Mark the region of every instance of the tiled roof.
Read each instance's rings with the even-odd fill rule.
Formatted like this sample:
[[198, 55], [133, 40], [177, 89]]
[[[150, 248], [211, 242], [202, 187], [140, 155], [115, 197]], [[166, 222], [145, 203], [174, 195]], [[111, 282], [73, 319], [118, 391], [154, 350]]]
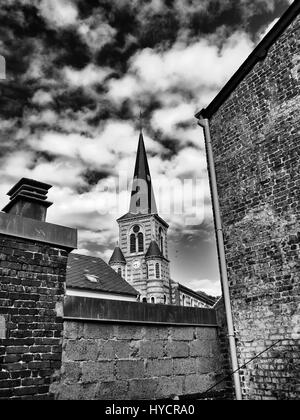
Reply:
[[100, 258], [78, 254], [69, 254], [67, 269], [67, 276], [66, 283], [68, 288], [84, 289], [96, 291], [137, 296], [138, 292], [108, 265]]

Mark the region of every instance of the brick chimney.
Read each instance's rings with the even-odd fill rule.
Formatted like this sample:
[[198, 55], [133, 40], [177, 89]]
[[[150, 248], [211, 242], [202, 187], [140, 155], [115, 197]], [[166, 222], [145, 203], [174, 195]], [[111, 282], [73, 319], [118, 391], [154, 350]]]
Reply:
[[53, 186], [27, 178], [22, 178], [7, 194], [10, 198], [10, 202], [4, 207], [2, 211], [8, 214], [16, 215], [41, 221], [46, 221], [47, 210], [53, 203], [47, 201], [48, 190]]

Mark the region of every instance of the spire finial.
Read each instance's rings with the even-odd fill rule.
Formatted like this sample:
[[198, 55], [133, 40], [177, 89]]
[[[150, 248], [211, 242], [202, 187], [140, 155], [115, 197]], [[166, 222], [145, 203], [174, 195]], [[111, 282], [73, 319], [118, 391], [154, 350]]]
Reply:
[[143, 125], [143, 121], [142, 119], [143, 115], [142, 114], [141, 108], [140, 106], [139, 119], [139, 130], [141, 135], [142, 133]]

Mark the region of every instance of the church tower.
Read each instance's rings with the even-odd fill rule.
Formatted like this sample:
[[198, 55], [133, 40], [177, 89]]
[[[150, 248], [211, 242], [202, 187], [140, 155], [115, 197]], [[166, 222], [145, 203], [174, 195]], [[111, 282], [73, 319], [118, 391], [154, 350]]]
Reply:
[[168, 225], [157, 213], [157, 209], [151, 179], [142, 131], [140, 133], [135, 166], [133, 179], [129, 212], [117, 220], [119, 227], [119, 247], [116, 247], [110, 260], [109, 265], [122, 275], [126, 281], [139, 291], [141, 300], [150, 303], [162, 303], [171, 304], [170, 275], [168, 255], [168, 246], [167, 235]]

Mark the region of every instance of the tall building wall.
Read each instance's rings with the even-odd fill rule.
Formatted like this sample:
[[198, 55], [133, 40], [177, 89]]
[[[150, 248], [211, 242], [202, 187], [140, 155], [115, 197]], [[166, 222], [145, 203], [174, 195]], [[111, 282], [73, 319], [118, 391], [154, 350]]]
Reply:
[[300, 239], [300, 140], [299, 132], [300, 116], [300, 98], [299, 91], [300, 69], [299, 26], [299, 15], [285, 30], [273, 44], [264, 59], [258, 62], [211, 118], [210, 125], [222, 219], [225, 239], [225, 247], [234, 323], [236, 329], [239, 364], [243, 364], [272, 345], [276, 344], [271, 350], [267, 351], [241, 371], [242, 392], [245, 399], [297, 399], [300, 395], [300, 263], [299, 259]]

